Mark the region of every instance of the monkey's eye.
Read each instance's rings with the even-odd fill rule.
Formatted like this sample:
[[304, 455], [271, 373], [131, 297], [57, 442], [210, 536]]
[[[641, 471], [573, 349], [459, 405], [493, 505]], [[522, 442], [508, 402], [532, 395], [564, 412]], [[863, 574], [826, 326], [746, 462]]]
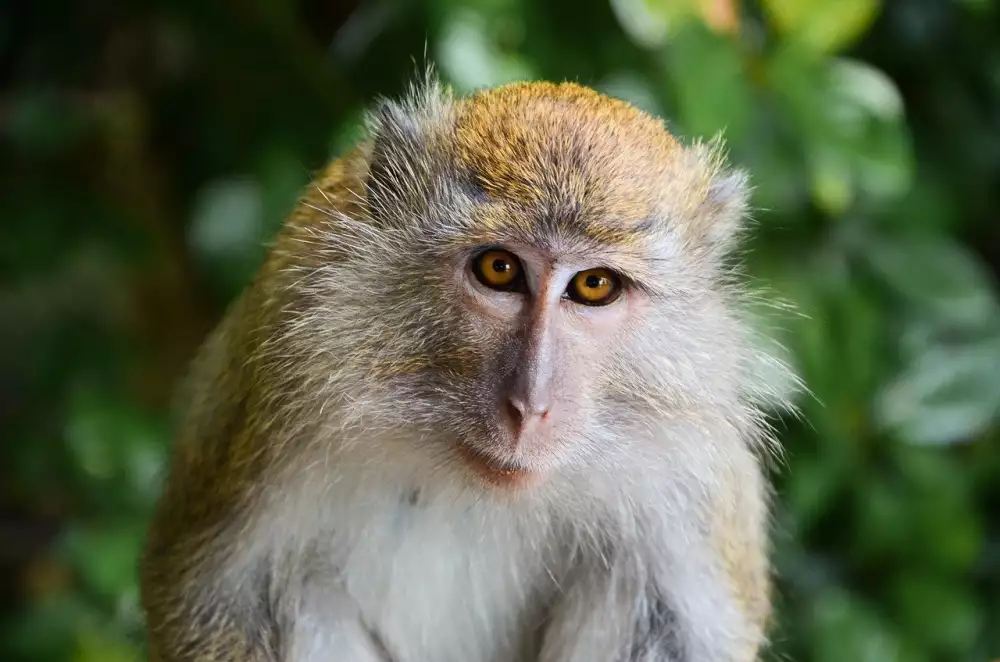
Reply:
[[523, 289], [523, 277], [521, 264], [517, 257], [508, 251], [496, 249], [490, 249], [473, 258], [472, 269], [477, 279], [484, 285], [492, 289], [504, 291], [519, 291]]
[[577, 303], [592, 306], [602, 306], [610, 304], [619, 297], [622, 289], [621, 280], [614, 272], [601, 268], [597, 268], [578, 273], [573, 277], [567, 289], [566, 296]]

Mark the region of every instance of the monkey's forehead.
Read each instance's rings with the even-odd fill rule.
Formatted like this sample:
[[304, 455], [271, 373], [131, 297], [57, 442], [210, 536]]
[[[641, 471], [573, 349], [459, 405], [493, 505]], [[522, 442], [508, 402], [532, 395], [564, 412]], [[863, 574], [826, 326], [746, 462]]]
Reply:
[[680, 145], [657, 119], [620, 100], [610, 98], [585, 87], [569, 83], [519, 83], [486, 90], [461, 101], [456, 108], [455, 138], [457, 164], [492, 198], [522, 206], [576, 211], [582, 221], [602, 222], [619, 231], [642, 224], [655, 214]]

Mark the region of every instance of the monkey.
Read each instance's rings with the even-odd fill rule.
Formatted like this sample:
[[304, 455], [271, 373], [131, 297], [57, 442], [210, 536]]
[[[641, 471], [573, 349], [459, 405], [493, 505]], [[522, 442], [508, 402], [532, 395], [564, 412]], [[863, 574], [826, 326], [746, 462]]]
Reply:
[[199, 350], [182, 391], [181, 415], [170, 464], [142, 554], [140, 584], [152, 662], [752, 662], [768, 645], [772, 597], [769, 532], [771, 496], [765, 465], [778, 452], [762, 396], [773, 390], [756, 367], [779, 360], [753, 340], [735, 255], [749, 218], [750, 176], [729, 164], [723, 141], [681, 141], [655, 116], [575, 82], [515, 82], [458, 95], [430, 73], [403, 95], [373, 104], [362, 140], [315, 175], [276, 235], [258, 272]]

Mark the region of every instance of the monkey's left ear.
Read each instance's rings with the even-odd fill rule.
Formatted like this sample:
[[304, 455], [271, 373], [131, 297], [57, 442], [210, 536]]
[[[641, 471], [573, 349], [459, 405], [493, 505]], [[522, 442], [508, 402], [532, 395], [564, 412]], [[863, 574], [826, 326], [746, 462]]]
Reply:
[[692, 148], [692, 156], [699, 162], [700, 170], [707, 179], [707, 190], [696, 211], [696, 218], [693, 225], [698, 235], [696, 239], [716, 257], [721, 257], [734, 249], [747, 223], [751, 190], [748, 172], [728, 166], [720, 139], [706, 145], [698, 145]]
[[717, 173], [710, 184], [705, 203], [709, 212], [713, 214], [714, 220], [709, 229], [709, 240], [724, 250], [729, 250], [738, 238], [748, 219], [750, 192], [749, 175], [745, 171], [737, 169], [725, 169]]

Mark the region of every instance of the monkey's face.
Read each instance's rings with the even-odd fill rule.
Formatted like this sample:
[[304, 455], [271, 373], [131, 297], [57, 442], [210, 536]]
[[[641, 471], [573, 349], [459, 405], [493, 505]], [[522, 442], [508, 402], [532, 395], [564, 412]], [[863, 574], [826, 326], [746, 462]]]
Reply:
[[647, 299], [633, 282], [596, 251], [549, 239], [532, 243], [509, 240], [476, 250], [460, 267], [458, 297], [464, 327], [470, 332], [463, 340], [486, 351], [478, 352], [478, 369], [470, 372], [474, 385], [468, 395], [465, 417], [479, 422], [478, 429], [462, 436], [460, 450], [464, 459], [486, 479], [496, 484], [523, 483], [558, 466], [588, 441], [588, 430], [604, 388], [610, 362], [618, 355], [629, 324], [640, 318]]
[[418, 105], [385, 107], [377, 120], [358, 213], [333, 213], [322, 233], [310, 235], [336, 247], [337, 258], [321, 266], [307, 290], [318, 298], [302, 328], [321, 339], [322, 347], [311, 356], [337, 356], [336, 375], [349, 380], [346, 398], [361, 424], [417, 431], [422, 446], [442, 462], [497, 485], [523, 484], [579, 463], [601, 462], [636, 437], [696, 410], [718, 409], [737, 388], [740, 343], [725, 304], [719, 261], [744, 209], [743, 177], [724, 172], [714, 149], [681, 147], [657, 121], [629, 107], [573, 86], [530, 86], [489, 91], [460, 103], [428, 98]]

